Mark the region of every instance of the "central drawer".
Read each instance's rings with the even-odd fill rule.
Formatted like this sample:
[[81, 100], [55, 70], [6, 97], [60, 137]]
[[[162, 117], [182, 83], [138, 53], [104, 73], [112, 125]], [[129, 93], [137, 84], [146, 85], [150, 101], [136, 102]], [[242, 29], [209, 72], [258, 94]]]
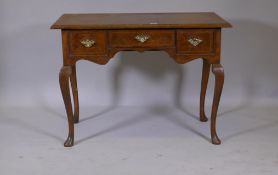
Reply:
[[117, 30], [113, 31], [109, 31], [109, 39], [110, 47], [119, 48], [159, 48], [174, 47], [175, 45], [175, 31], [173, 30], [122, 30], [118, 31]]

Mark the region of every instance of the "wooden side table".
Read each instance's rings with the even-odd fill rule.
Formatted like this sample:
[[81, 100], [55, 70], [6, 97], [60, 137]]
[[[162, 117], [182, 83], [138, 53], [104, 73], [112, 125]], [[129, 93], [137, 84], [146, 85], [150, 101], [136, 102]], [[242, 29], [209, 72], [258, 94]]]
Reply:
[[[232, 27], [229, 23], [214, 13], [125, 13], [121, 14], [63, 14], [51, 27], [51, 29], [61, 29], [62, 33], [63, 57], [63, 66], [61, 69], [59, 77], [61, 90], [67, 114], [69, 130], [68, 136], [64, 144], [66, 148], [74, 145], [74, 123], [78, 123], [79, 119], [79, 107], [76, 74], [76, 61], [83, 59], [99, 64], [106, 64], [118, 51], [148, 51], [153, 50], [164, 51], [179, 64], [184, 64], [192, 60], [199, 58], [203, 58], [203, 65], [201, 89], [200, 102], [200, 121], [205, 122], [208, 120], [205, 114], [204, 106], [206, 92], [210, 69], [212, 66], [212, 71], [215, 76], [215, 86], [211, 117], [211, 138], [213, 144], [220, 144], [221, 142], [216, 133], [216, 118], [224, 80], [224, 71], [220, 62], [221, 40], [221, 29], [225, 27]], [[70, 94], [70, 86], [71, 84], [74, 104], [74, 111], [73, 113]]]

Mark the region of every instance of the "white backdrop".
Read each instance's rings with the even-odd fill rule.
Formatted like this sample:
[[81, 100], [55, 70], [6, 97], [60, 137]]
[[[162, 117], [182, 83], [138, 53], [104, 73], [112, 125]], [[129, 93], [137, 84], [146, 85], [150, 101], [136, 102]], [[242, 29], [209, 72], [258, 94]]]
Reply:
[[[46, 1], [38, 0], [0, 0], [0, 106], [23, 106], [46, 105], [54, 106], [63, 104], [58, 82], [58, 74], [62, 64], [61, 39], [59, 30], [49, 30], [50, 25], [63, 13], [95, 13], [118, 12], [187, 12], [214, 11], [233, 24], [233, 29], [224, 29], [222, 42], [222, 61], [226, 75], [226, 80], [223, 93], [222, 103], [233, 103], [240, 104], [247, 101], [259, 99], [274, 100], [278, 99], [278, 72], [277, 68], [278, 62], [278, 9], [278, 0], [272, 0], [185, 0], [116, 0], [77, 0], [50, 0]], [[121, 52], [105, 66], [98, 65], [84, 61], [79, 61], [77, 65], [80, 105], [106, 105], [117, 104], [121, 105], [180, 104], [185, 105], [190, 102], [198, 105], [200, 86], [202, 62], [197, 60], [185, 65], [178, 65], [163, 52], [146, 52], [142, 54], [134, 52]], [[208, 94], [211, 99], [214, 80], [211, 75]]]

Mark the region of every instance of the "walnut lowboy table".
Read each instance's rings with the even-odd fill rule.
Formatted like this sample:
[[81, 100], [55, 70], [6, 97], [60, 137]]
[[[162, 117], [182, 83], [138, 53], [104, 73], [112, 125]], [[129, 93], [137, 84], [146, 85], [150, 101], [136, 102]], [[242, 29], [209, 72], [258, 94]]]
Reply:
[[[201, 88], [200, 103], [200, 121], [204, 122], [207, 121], [204, 108], [206, 91], [211, 66], [215, 77], [215, 86], [211, 117], [211, 138], [213, 144], [220, 144], [221, 142], [216, 133], [216, 118], [224, 80], [224, 73], [222, 65], [220, 63], [221, 39], [221, 29], [225, 27], [231, 27], [231, 25], [214, 13], [141, 13], [137, 14], [133, 13], [129, 14], [125, 14], [65, 14], [58, 19], [51, 27], [51, 29], [62, 29], [63, 59], [63, 66], [61, 69], [59, 77], [61, 90], [66, 110], [68, 121], [69, 131], [67, 139], [63, 145], [67, 147], [73, 146], [74, 142], [74, 123], [78, 123], [79, 119], [79, 107], [76, 74], [76, 61], [83, 59], [88, 60], [98, 64], [106, 64], [118, 51], [148, 51], [153, 50], [160, 51], [164, 51], [179, 64], [183, 64], [198, 58], [203, 58], [203, 64]], [[74, 103], [74, 112], [73, 114], [70, 92], [70, 83], [71, 85]]]

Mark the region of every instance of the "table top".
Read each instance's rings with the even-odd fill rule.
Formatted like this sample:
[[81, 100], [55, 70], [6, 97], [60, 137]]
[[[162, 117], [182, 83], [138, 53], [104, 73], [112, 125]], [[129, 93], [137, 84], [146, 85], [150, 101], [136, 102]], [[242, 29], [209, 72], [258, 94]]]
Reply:
[[231, 24], [226, 21], [216, 14], [212, 12], [202, 12], [200, 13], [115, 13], [93, 14], [65, 14], [60, 17], [51, 27], [51, 29], [122, 29], [155, 28], [222, 28], [231, 27]]

